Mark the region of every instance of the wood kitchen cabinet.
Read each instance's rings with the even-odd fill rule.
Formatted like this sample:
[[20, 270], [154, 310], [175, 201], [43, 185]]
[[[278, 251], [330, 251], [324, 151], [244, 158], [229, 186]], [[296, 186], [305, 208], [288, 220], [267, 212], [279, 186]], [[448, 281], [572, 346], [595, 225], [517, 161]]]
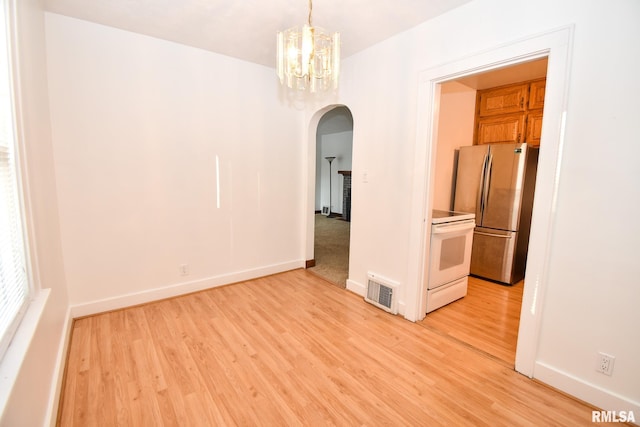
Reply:
[[544, 105], [545, 92], [546, 84], [546, 79], [541, 79], [530, 82], [530, 90], [528, 108], [530, 110], [538, 109], [542, 109]]
[[543, 118], [543, 114], [542, 110], [538, 110], [527, 114], [526, 136], [525, 140], [529, 145], [534, 146], [539, 146], [540, 144], [542, 124]]
[[492, 116], [526, 111], [527, 107], [527, 100], [529, 89], [529, 84], [519, 84], [515, 85], [511, 85], [488, 90], [478, 91], [478, 113], [480, 117]]
[[526, 114], [510, 114], [480, 119], [477, 127], [477, 144], [502, 143], [514, 143], [521, 142], [525, 131], [526, 119]]
[[478, 91], [476, 101], [476, 116], [474, 134], [474, 144], [503, 143], [512, 143], [525, 142], [533, 146], [539, 146], [542, 125], [544, 100], [546, 79], [538, 79], [510, 85], [487, 89]]

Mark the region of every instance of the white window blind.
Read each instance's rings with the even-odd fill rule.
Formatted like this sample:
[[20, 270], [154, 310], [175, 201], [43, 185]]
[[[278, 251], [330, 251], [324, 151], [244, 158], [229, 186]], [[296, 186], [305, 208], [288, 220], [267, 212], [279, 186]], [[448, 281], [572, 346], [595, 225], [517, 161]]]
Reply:
[[0, 11], [0, 95], [0, 358], [3, 356], [20, 321], [28, 300], [29, 288], [26, 271], [23, 231], [21, 216], [21, 205], [18, 190], [18, 181], [14, 131], [13, 105], [9, 69], [9, 59], [7, 40], [6, 1], [2, 1], [2, 7]]

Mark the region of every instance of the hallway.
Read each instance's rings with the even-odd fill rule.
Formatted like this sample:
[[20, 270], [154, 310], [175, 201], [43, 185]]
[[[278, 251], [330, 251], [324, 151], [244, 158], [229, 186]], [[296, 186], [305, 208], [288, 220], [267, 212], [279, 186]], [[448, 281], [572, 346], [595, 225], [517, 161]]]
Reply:
[[346, 288], [346, 281], [348, 277], [349, 257], [350, 222], [345, 221], [337, 217], [330, 217], [320, 214], [315, 214], [315, 227], [314, 252], [315, 266], [308, 270], [318, 275], [342, 288]]

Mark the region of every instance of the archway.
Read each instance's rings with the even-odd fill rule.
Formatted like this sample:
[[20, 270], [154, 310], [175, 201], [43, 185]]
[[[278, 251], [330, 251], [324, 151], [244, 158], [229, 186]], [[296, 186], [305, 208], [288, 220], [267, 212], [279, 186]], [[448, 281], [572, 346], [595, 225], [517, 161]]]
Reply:
[[[309, 167], [308, 180], [313, 183], [313, 188], [309, 185], [309, 199], [312, 199], [311, 216], [306, 211], [307, 225], [307, 257], [306, 268], [341, 287], [345, 287], [348, 276], [348, 265], [351, 212], [350, 207], [351, 176], [353, 133], [353, 119], [350, 111], [346, 106], [334, 105], [320, 110], [312, 118], [309, 128], [309, 143], [308, 147]], [[307, 210], [311, 206], [307, 203]]]

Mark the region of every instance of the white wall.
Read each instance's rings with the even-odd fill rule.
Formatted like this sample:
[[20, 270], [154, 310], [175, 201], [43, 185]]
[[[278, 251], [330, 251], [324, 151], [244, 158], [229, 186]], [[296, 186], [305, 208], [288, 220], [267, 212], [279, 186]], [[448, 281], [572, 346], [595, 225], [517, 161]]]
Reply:
[[21, 0], [16, 2], [18, 44], [20, 61], [17, 65], [20, 77], [17, 93], [22, 121], [21, 137], [25, 148], [27, 206], [31, 215], [27, 219], [29, 227], [32, 265], [37, 287], [50, 289], [48, 299], [19, 372], [8, 402], [0, 422], [1, 426], [39, 426], [48, 424], [50, 415], [55, 419], [59, 383], [65, 357], [63, 344], [67, 330], [67, 296], [58, 221], [58, 210], [47, 92], [44, 22], [41, 0]]
[[[561, 169], [547, 276], [543, 278], [546, 288], [535, 376], [592, 403], [610, 409], [640, 411], [640, 343], [637, 339], [638, 312], [640, 264], [636, 261], [640, 225], [623, 217], [640, 211], [640, 169], [636, 164], [640, 154], [635, 123], [640, 107], [631, 93], [638, 93], [640, 82], [639, 26], [640, 4], [634, 0], [541, 2], [495, 0], [477, 0], [344, 60], [340, 101], [349, 107], [354, 117], [353, 190], [349, 289], [362, 292], [368, 270], [397, 281], [403, 286], [400, 303], [412, 305], [416, 295], [402, 293], [407, 286], [411, 217], [417, 97], [418, 72], [518, 40], [568, 25], [575, 25]], [[596, 351], [603, 351], [616, 356], [615, 372], [610, 378], [594, 371]]]
[[[49, 13], [46, 17], [48, 66], [53, 136], [64, 260], [71, 304], [90, 312], [289, 269], [304, 265], [301, 232], [301, 157], [302, 113], [288, 108], [279, 100], [277, 80], [272, 69], [164, 41]], [[180, 276], [181, 264], [188, 264], [189, 276]]]
[[439, 109], [438, 136], [437, 143], [433, 209], [446, 210], [452, 209], [454, 180], [455, 151], [462, 146], [470, 146], [473, 142], [473, 131], [475, 116], [476, 90], [457, 82], [448, 82], [441, 85], [441, 95]]

